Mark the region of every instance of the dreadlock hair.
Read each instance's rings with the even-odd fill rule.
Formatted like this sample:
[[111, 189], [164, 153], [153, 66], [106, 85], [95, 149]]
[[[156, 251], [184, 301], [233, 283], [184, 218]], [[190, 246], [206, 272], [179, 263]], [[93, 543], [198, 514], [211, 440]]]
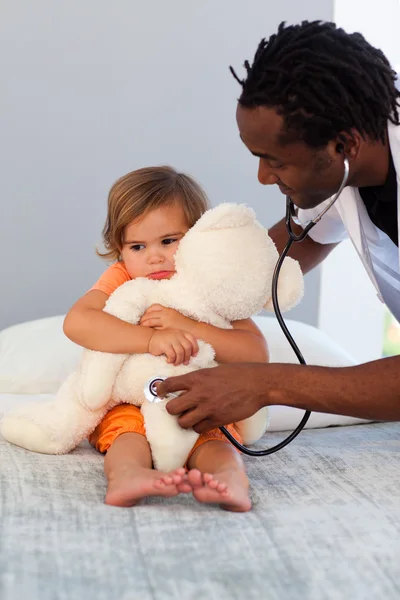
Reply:
[[284, 127], [280, 140], [281, 144], [302, 141], [314, 148], [324, 147], [341, 132], [351, 133], [351, 129], [356, 129], [363, 138], [367, 136], [374, 140], [385, 142], [385, 133], [388, 120], [399, 126], [399, 102], [400, 93], [395, 86], [396, 75], [382, 51], [371, 46], [360, 33], [349, 34], [331, 22], [313, 21], [304, 21], [300, 24], [288, 26], [282, 21], [277, 32], [268, 39], [262, 39], [258, 47], [252, 65], [246, 60], [244, 64], [248, 76], [241, 80], [231, 66], [230, 71], [243, 88], [238, 104], [246, 108], [267, 107], [275, 109], [284, 118]]

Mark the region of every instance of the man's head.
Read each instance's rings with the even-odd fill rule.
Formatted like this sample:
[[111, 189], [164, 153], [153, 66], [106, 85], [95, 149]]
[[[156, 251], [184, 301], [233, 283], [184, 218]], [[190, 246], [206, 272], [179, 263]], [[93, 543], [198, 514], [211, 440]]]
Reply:
[[283, 193], [290, 195], [297, 206], [304, 208], [314, 207], [338, 190], [343, 176], [343, 161], [345, 154], [350, 162], [349, 185], [372, 185], [374, 181], [371, 175], [371, 183], [365, 180], [365, 160], [373, 148], [381, 152], [386, 142], [387, 120], [399, 125], [398, 99], [400, 95], [395, 86], [396, 75], [383, 53], [372, 47], [360, 33], [348, 34], [333, 23], [311, 22], [304, 21], [301, 25], [287, 26], [282, 22], [276, 34], [260, 42], [252, 64], [245, 62], [247, 77], [241, 81], [231, 67], [232, 73], [242, 87], [237, 112], [237, 118], [241, 139], [251, 152], [260, 158], [258, 178], [262, 184], [277, 184]]

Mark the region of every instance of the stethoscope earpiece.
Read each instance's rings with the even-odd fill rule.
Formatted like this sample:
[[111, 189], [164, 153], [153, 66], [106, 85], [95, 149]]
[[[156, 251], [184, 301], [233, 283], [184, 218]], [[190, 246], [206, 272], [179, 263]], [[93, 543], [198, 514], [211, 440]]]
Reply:
[[344, 145], [342, 143], [338, 143], [336, 147], [336, 152], [341, 153], [339, 154], [344, 154], [344, 149], [345, 151]]

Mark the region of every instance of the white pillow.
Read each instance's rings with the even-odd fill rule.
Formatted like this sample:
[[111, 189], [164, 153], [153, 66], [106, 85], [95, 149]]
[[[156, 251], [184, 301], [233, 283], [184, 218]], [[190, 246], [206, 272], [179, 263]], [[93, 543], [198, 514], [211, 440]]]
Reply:
[[[356, 364], [354, 360], [335, 342], [324, 333], [313, 326], [285, 318], [285, 323], [304, 358], [307, 364], [336, 367], [344, 367]], [[267, 339], [269, 346], [271, 362], [292, 363], [298, 363], [297, 358], [282, 331], [277, 320], [273, 317], [256, 316], [254, 320]], [[267, 431], [283, 431], [295, 429], [304, 414], [303, 410], [285, 406], [271, 406], [269, 410], [270, 423]], [[306, 424], [306, 428], [319, 428], [337, 425], [348, 425], [368, 422], [361, 419], [332, 414], [313, 412]]]
[[[11, 327], [0, 332], [0, 393], [17, 393], [22, 394], [55, 393], [63, 381], [77, 366], [83, 349], [69, 341], [62, 331], [64, 316], [57, 316], [23, 323]], [[344, 366], [354, 364], [353, 360], [335, 343], [325, 334], [314, 327], [297, 321], [287, 320], [287, 325], [305, 358], [308, 363], [329, 366]], [[270, 348], [271, 362], [296, 363], [297, 359], [282, 332], [274, 316], [258, 316], [253, 319], [265, 335]]]
[[[301, 322], [289, 319], [285, 319], [285, 323], [304, 358], [307, 363], [311, 365], [332, 366], [348, 366], [356, 364], [354, 359], [326, 334], [315, 327]], [[253, 317], [254, 321], [263, 333], [268, 343], [270, 352], [270, 362], [293, 363], [298, 363], [297, 357], [282, 331], [276, 318], [271, 316], [260, 316]]]
[[[82, 349], [68, 340], [62, 330], [64, 316], [57, 316], [24, 323], [11, 327], [0, 332], [0, 394], [54, 394], [69, 374], [76, 369], [80, 359]], [[324, 333], [309, 325], [287, 319], [286, 323], [308, 364], [332, 366], [347, 366], [355, 363], [346, 353]], [[297, 359], [280, 328], [274, 316], [258, 316], [253, 319], [265, 335], [269, 345], [272, 362], [297, 363]], [[271, 406], [270, 411], [270, 422], [269, 431], [293, 429], [301, 419], [303, 411], [285, 406]], [[327, 414], [313, 413], [305, 427], [325, 427], [331, 425], [342, 425], [363, 422], [359, 419]], [[8, 405], [14, 403], [8, 396]]]
[[28, 394], [55, 393], [66, 378], [77, 366], [83, 349], [71, 342], [63, 333], [63, 326], [64, 316], [56, 316], [23, 323], [8, 328], [0, 332], [0, 393]]

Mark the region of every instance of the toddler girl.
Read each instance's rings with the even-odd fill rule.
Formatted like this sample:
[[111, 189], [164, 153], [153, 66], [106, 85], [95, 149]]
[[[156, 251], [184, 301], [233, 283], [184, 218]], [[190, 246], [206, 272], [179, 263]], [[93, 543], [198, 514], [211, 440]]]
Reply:
[[[140, 277], [158, 280], [172, 277], [175, 272], [174, 255], [182, 238], [209, 207], [208, 200], [203, 190], [192, 178], [169, 167], [152, 167], [134, 171], [120, 178], [112, 187], [108, 199], [108, 212], [103, 234], [106, 251], [102, 256], [113, 262], [91, 289], [68, 311], [64, 324], [64, 332], [74, 342], [86, 348], [109, 353], [150, 353], [155, 356], [164, 355], [170, 364], [186, 364], [198, 351], [197, 339], [201, 339], [213, 345], [218, 363], [239, 362], [264, 362], [268, 360], [268, 349], [263, 335], [251, 319], [234, 322], [229, 330], [194, 321], [172, 309], [156, 305], [149, 307], [138, 325], [132, 325], [103, 311], [106, 301], [115, 289], [127, 281]], [[144, 421], [139, 408], [132, 405], [119, 405], [108, 413], [90, 437], [90, 441], [100, 452], [105, 453], [105, 469], [108, 485], [105, 502], [117, 506], [133, 506], [140, 499], [147, 496], [174, 496], [180, 493], [192, 493], [198, 502], [218, 503], [224, 509], [235, 511], [248, 511], [251, 507], [248, 489], [248, 481], [241, 455], [219, 430], [200, 435], [188, 458], [186, 467], [167, 474], [153, 470], [150, 448], [145, 436]], [[241, 440], [235, 428], [232, 424], [228, 429], [236, 439]]]

